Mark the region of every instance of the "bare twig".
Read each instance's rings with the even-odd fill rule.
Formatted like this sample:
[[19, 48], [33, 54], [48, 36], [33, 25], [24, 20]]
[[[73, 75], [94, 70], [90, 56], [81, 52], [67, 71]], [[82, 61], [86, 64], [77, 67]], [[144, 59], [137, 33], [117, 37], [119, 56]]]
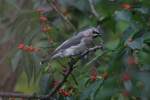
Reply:
[[99, 15], [96, 11], [92, 0], [88, 0], [89, 2], [89, 3], [91, 10], [92, 14], [99, 20], [100, 20], [100, 13]]
[[38, 95], [24, 94], [20, 93], [6, 92], [0, 92], [0, 97], [5, 98], [20, 98], [33, 99], [37, 99], [35, 100], [40, 99], [45, 97], [45, 95]]
[[55, 5], [55, 0], [51, 0], [53, 1], [51, 2], [48, 0], [47, 1], [54, 10], [63, 18], [66, 22], [67, 23], [71, 26], [74, 31], [76, 31], [76, 28], [75, 27], [66, 16], [64, 16], [60, 9]]

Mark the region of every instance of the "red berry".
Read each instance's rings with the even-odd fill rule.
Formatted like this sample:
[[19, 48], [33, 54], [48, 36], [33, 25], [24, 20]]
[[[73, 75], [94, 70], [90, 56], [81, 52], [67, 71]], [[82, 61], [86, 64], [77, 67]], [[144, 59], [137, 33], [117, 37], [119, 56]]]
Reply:
[[94, 81], [97, 79], [97, 72], [95, 67], [93, 67], [91, 73], [90, 78], [93, 82]]
[[123, 3], [122, 5], [121, 3], [121, 7], [127, 10], [132, 10], [132, 6], [131, 5], [127, 3]]
[[90, 75], [90, 79], [93, 81], [94, 81], [98, 78], [97, 77], [96, 75], [92, 75], [91, 77]]
[[22, 43], [21, 43], [18, 45], [18, 49], [22, 49], [26, 46]]
[[128, 65], [134, 65], [138, 63], [134, 57], [132, 56], [128, 56], [127, 61]]
[[70, 95], [68, 91], [67, 93], [66, 90], [63, 94], [63, 96], [69, 96]]
[[126, 81], [131, 80], [131, 77], [126, 73], [124, 73], [122, 77], [123, 81]]
[[69, 96], [71, 94], [68, 92], [63, 89], [59, 89], [58, 93], [64, 96]]
[[126, 90], [125, 90], [122, 92], [123, 96], [128, 97], [130, 95], [128, 91]]
[[59, 86], [57, 85], [61, 82], [58, 80], [54, 80], [52, 83], [53, 88], [54, 87]]
[[34, 48], [31, 46], [30, 46], [26, 49], [30, 52], [32, 52], [36, 49]]

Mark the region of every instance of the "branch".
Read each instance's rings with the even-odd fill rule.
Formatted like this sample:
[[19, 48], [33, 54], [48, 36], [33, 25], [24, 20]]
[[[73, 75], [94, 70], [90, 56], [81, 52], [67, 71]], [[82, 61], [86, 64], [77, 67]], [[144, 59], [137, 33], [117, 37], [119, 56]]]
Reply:
[[0, 92], [0, 97], [5, 98], [20, 98], [33, 99], [38, 99], [45, 98], [45, 95], [38, 95], [24, 94], [20, 93], [6, 92]]
[[89, 3], [91, 10], [92, 14], [100, 21], [100, 16], [96, 11], [94, 7], [93, 2], [92, 0], [88, 0], [89, 2]]
[[48, 0], [47, 1], [53, 9], [54, 10], [69, 24], [69, 27], [70, 25], [75, 32], [76, 30], [76, 28], [75, 27], [66, 16], [64, 16], [62, 12], [60, 10], [56, 5], [55, 2], [56, 4], [55, 0], [52, 0], [52, 3]]
[[5, 98], [19, 98], [30, 99], [35, 100], [33, 99], [38, 100], [36, 99], [45, 100], [53, 100], [53, 98], [52, 98], [57, 92], [61, 87], [67, 80], [67, 79], [71, 74], [75, 67], [77, 62], [86, 55], [90, 52], [95, 51], [98, 49], [102, 49], [102, 46], [96, 46], [92, 48], [90, 48], [82, 54], [80, 56], [78, 59], [74, 59], [73, 61], [73, 59], [68, 63], [69, 67], [69, 68], [66, 74], [65, 74], [63, 79], [53, 91], [47, 95], [38, 95], [24, 94], [19, 93], [5, 92], [0, 92], [0, 97]]

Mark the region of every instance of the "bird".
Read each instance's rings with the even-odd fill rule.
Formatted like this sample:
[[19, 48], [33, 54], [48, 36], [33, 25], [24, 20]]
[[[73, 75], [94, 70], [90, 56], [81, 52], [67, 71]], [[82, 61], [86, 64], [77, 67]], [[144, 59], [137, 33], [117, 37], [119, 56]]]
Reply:
[[75, 35], [71, 37], [65, 41], [59, 46], [57, 47], [51, 55], [49, 55], [44, 59], [40, 62], [40, 64], [44, 64], [44, 63], [49, 61], [50, 60], [58, 58], [71, 57], [79, 55], [85, 52], [92, 44], [94, 39], [99, 36], [102, 36], [103, 32], [102, 28], [99, 26], [95, 27], [91, 27], [87, 29], [83, 29], [85, 30], [79, 32]]

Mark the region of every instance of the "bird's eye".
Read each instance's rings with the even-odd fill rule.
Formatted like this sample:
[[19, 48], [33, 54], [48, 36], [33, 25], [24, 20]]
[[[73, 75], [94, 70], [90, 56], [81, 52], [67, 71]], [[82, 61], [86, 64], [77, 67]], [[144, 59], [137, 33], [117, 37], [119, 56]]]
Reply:
[[94, 31], [93, 30], [93, 34], [98, 34], [98, 32]]
[[97, 31], [93, 31], [93, 34], [101, 34]]
[[95, 31], [94, 29], [93, 33], [94, 37], [101, 36], [101, 33], [99, 31]]

